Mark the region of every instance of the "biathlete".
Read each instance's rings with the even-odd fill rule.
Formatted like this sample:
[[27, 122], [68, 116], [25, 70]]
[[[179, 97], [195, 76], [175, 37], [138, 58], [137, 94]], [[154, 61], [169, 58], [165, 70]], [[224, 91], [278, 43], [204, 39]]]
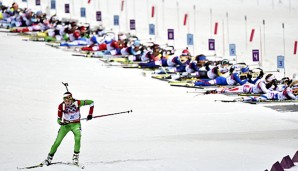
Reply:
[[69, 131], [73, 132], [75, 141], [73, 158], [72, 159], [74, 164], [78, 164], [79, 160], [79, 156], [81, 143], [81, 125], [80, 121], [81, 117], [80, 111], [80, 107], [87, 105], [89, 105], [90, 106], [89, 113], [87, 117], [87, 120], [91, 120], [93, 117], [94, 102], [91, 100], [75, 100], [70, 92], [66, 92], [63, 97], [63, 101], [58, 107], [58, 117], [57, 122], [60, 126], [61, 124], [58, 134], [54, 143], [51, 148], [49, 153], [47, 157], [42, 163], [44, 165], [50, 165], [54, 155], [56, 152], [63, 139], [67, 134]]

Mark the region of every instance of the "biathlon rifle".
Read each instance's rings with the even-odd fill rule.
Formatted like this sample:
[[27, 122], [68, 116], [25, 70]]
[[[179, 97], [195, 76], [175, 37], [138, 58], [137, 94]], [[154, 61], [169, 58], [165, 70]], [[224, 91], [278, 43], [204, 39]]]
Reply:
[[69, 92], [68, 87], [68, 83], [63, 83], [62, 81], [62, 83], [65, 87], [67, 91], [68, 92]]

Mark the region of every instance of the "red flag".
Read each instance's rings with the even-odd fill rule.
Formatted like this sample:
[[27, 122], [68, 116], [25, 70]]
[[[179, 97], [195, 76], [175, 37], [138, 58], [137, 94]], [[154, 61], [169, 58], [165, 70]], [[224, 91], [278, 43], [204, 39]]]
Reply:
[[124, 9], [124, 0], [122, 0], [121, 5], [121, 11], [125, 10]]
[[91, 2], [91, 0], [88, 0], [88, 4], [92, 3]]
[[151, 16], [153, 19], [154, 16], [154, 12], [155, 8], [156, 7], [152, 6]]
[[218, 26], [218, 22], [215, 23], [214, 34], [216, 35], [217, 34]]
[[294, 46], [294, 53], [296, 56], [297, 52], [297, 41], [295, 41]]
[[185, 14], [184, 19], [184, 27], [186, 25], [187, 21], [188, 14]]
[[255, 29], [252, 29], [250, 37], [250, 42], [254, 41], [253, 40]]

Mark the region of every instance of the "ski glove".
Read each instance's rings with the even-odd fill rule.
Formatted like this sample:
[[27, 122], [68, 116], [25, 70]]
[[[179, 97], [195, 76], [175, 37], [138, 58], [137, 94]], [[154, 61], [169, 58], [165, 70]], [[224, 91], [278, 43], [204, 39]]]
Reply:
[[229, 71], [231, 75], [235, 69], [233, 66], [231, 67], [230, 67]]
[[92, 120], [93, 116], [92, 115], [88, 115], [87, 118], [87, 120]]
[[62, 125], [62, 123], [61, 118], [58, 118], [57, 121], [58, 124], [61, 125]]
[[250, 81], [252, 78], [252, 74], [247, 74], [247, 77]]
[[58, 124], [62, 126], [68, 124], [70, 122], [62, 122], [61, 118], [58, 118], [57, 121]]

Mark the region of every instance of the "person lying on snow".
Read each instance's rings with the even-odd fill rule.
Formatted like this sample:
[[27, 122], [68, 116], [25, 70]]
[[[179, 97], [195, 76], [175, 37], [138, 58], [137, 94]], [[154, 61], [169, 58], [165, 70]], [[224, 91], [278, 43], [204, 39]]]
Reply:
[[102, 54], [103, 55], [121, 55], [121, 49], [125, 48], [127, 44], [127, 38], [125, 34], [120, 34], [122, 35], [118, 35], [118, 39], [117, 42], [114, 38], [107, 36], [103, 38], [104, 37], [99, 37], [96, 35], [95, 35], [90, 38], [91, 44], [90, 46], [81, 48], [82, 51], [103, 51]]
[[162, 52], [162, 50], [158, 44], [153, 44], [153, 45], [146, 48], [144, 48], [143, 54], [141, 56], [141, 63], [139, 63], [139, 66], [149, 68], [157, 68], [161, 66], [161, 58], [163, 57]]
[[227, 73], [228, 75], [229, 69], [228, 70], [229, 65], [229, 61], [225, 59], [219, 62], [221, 63], [217, 64], [212, 64], [215, 62], [209, 61], [208, 61], [205, 55], [201, 54], [197, 56], [196, 56], [194, 61], [191, 61], [186, 67], [186, 73], [183, 73], [183, 76], [189, 76], [204, 79], [214, 79], [219, 76], [226, 76]]
[[244, 67], [239, 70], [241, 71], [236, 71], [234, 72], [229, 76], [228, 77], [220, 76], [216, 78], [211, 80], [203, 79], [199, 80], [195, 82], [195, 86], [204, 86], [221, 85], [235, 85], [240, 84], [238, 85], [243, 85], [247, 83], [255, 84], [260, 78], [260, 77], [255, 78], [257, 79], [252, 80], [252, 76], [249, 73], [249, 67], [247, 66]]
[[254, 96], [244, 97], [240, 100], [245, 102], [250, 101], [258, 101], [283, 100], [298, 100], [298, 82], [293, 82], [290, 86], [286, 88], [282, 91], [270, 91], [267, 93], [263, 94], [260, 96]]
[[[170, 73], [177, 72], [183, 72], [187, 71], [185, 69], [189, 62], [190, 62], [191, 56], [188, 50], [186, 49], [182, 51], [181, 55], [177, 56], [178, 55], [171, 55], [167, 58], [163, 56], [162, 55], [162, 51], [159, 47], [159, 46], [155, 44], [153, 47], [153, 51], [151, 52], [147, 52], [145, 57], [147, 57], [150, 61], [147, 63], [140, 63], [139, 66], [144, 67], [150, 68], [154, 68], [163, 67], [159, 70], [155, 72], [158, 74], [164, 74], [168, 72], [172, 72]], [[167, 68], [162, 68], [165, 67]]]
[[161, 61], [163, 67], [168, 67], [168, 71], [173, 72], [186, 72], [186, 68], [189, 63], [190, 63], [191, 59], [191, 55], [188, 49], [184, 49], [181, 54], [180, 56], [176, 55], [172, 55], [167, 58], [162, 58]]
[[72, 33], [69, 34], [69, 37], [71, 41], [69, 42], [62, 42], [61, 41], [60, 46], [85, 46], [89, 44], [91, 44], [91, 42], [89, 38], [88, 39], [88, 34], [85, 32], [87, 32], [86, 27], [82, 26], [80, 26], [79, 28]]
[[[237, 94], [241, 93], [250, 94], [265, 94], [270, 92], [271, 91], [282, 91], [290, 85], [291, 81], [292, 80], [286, 81], [278, 81], [273, 74], [268, 74], [265, 78], [264, 80], [260, 80], [255, 83], [256, 84], [246, 83], [246, 84], [230, 88], [220, 88], [213, 90], [207, 92], [207, 94], [216, 94], [233, 93]], [[264, 73], [262, 72], [261, 71], [258, 77], [260, 79], [262, 78]]]

